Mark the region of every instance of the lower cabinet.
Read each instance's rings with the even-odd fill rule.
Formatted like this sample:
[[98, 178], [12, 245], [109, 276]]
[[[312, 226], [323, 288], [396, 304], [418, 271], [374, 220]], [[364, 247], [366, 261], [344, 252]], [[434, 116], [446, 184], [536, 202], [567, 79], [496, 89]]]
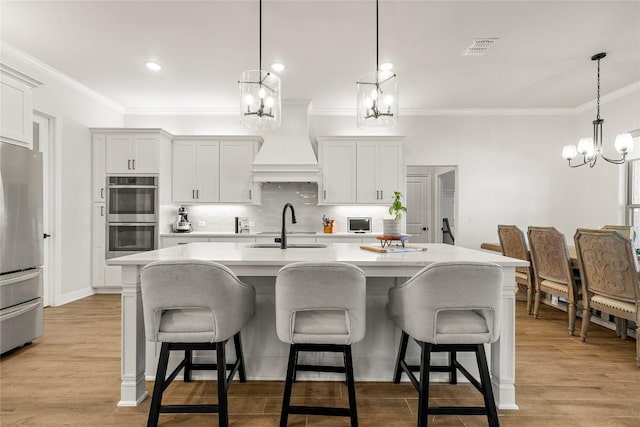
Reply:
[[164, 236], [160, 237], [160, 243], [159, 247], [164, 248], [196, 242], [208, 242], [210, 238], [206, 237], [190, 236], [179, 235], [177, 236]]
[[105, 203], [93, 203], [93, 210], [92, 255], [91, 284], [97, 291], [112, 292], [119, 291], [122, 282], [121, 277], [121, 266], [110, 266], [106, 264], [106, 220]]

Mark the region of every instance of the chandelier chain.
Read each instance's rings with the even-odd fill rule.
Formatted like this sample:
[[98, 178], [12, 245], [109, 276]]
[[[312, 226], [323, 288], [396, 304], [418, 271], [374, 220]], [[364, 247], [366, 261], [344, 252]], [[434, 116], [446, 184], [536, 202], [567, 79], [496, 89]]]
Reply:
[[600, 59], [598, 59], [597, 64], [597, 120], [600, 120]]

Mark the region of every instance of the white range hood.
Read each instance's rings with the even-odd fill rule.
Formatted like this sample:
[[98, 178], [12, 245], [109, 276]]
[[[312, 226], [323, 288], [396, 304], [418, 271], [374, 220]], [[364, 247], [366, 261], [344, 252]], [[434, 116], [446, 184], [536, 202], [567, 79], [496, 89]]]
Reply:
[[281, 127], [265, 135], [264, 142], [253, 163], [253, 182], [318, 182], [319, 176], [319, 165], [308, 135], [309, 127], [309, 111], [310, 100], [282, 100], [282, 122]]

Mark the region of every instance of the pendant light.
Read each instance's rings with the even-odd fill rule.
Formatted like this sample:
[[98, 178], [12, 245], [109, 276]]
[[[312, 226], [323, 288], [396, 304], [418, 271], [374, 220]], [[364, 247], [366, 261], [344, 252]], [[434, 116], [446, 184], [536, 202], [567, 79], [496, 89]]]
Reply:
[[258, 130], [270, 129], [274, 129], [279, 127], [281, 123], [281, 85], [280, 78], [276, 75], [270, 72], [262, 70], [262, 54], [261, 50], [262, 34], [262, 0], [259, 1], [259, 68], [256, 70], [249, 70], [242, 73], [238, 81], [240, 93], [240, 123], [245, 127]]
[[[592, 121], [593, 127], [593, 137], [589, 138], [581, 138], [577, 145], [568, 145], [564, 146], [562, 153], [563, 158], [568, 161], [569, 166], [573, 168], [587, 165], [594, 167], [599, 156], [608, 163], [618, 164], [623, 164], [628, 153], [633, 150], [633, 140], [630, 133], [624, 133], [617, 135], [614, 144], [615, 149], [621, 156], [620, 158], [612, 159], [604, 156], [603, 151], [602, 142], [603, 124], [604, 120], [600, 116], [600, 60], [606, 57], [606, 53], [603, 52], [593, 55], [590, 60], [597, 61], [597, 112], [596, 119]], [[574, 165], [570, 162], [580, 153], [583, 157], [582, 162]]]
[[357, 125], [361, 128], [390, 128], [397, 125], [398, 117], [398, 79], [397, 75], [389, 70], [384, 71], [380, 69], [379, 60], [379, 51], [378, 0], [376, 1], [376, 71], [370, 72], [363, 75], [357, 80]]

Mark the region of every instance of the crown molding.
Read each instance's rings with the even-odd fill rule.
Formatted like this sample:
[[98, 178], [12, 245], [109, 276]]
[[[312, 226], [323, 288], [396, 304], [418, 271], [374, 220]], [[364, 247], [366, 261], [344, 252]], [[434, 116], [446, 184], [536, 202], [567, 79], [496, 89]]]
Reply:
[[125, 115], [162, 115], [185, 116], [232, 116], [239, 115], [239, 109], [219, 108], [165, 108], [143, 107], [131, 107], [124, 110]]
[[5, 74], [14, 78], [26, 84], [32, 88], [39, 86], [44, 84], [43, 83], [5, 64], [0, 63], [0, 73]]
[[[600, 102], [601, 104], [610, 102], [617, 99], [632, 93], [636, 91], [640, 91], [640, 81], [636, 82], [607, 94], [600, 97]], [[577, 114], [596, 108], [596, 103], [597, 99], [595, 98], [579, 106], [574, 109], [576, 115]]]
[[69, 76], [17, 48], [9, 43], [2, 41], [1, 50], [3, 56], [7, 54], [19, 60], [24, 62], [49, 76], [58, 80], [64, 84], [93, 99], [98, 102], [111, 108], [121, 113], [125, 113], [125, 108], [119, 104], [107, 97], [86, 86]]
[[[399, 113], [400, 117], [405, 116], [529, 116], [552, 115], [571, 115], [575, 114], [575, 108], [545, 108], [519, 109], [515, 108], [485, 109], [480, 108], [474, 109], [466, 109], [400, 109]], [[310, 112], [311, 115], [318, 116], [356, 116], [356, 109], [317, 109], [313, 108]]]

